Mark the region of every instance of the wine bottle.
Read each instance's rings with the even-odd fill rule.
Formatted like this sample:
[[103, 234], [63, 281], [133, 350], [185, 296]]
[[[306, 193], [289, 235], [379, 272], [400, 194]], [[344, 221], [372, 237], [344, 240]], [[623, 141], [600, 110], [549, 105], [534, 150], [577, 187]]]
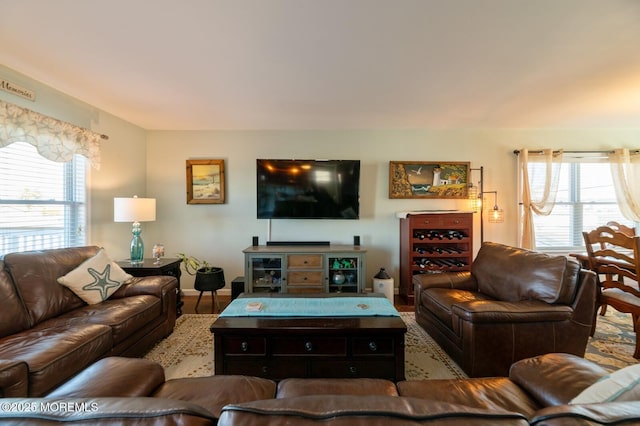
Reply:
[[464, 234], [462, 232], [455, 230], [449, 230], [446, 232], [446, 236], [449, 240], [456, 239], [460, 239], [464, 238]]
[[443, 238], [443, 234], [438, 231], [433, 230], [429, 230], [427, 234], [427, 238], [431, 240], [434, 239], [442, 240]]

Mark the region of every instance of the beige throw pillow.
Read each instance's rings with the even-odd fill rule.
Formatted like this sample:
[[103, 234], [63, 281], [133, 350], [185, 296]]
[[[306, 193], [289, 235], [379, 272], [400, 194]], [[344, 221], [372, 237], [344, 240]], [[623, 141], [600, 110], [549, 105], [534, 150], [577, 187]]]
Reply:
[[601, 378], [596, 382], [584, 390], [569, 403], [571, 404], [583, 404], [622, 401], [636, 401], [640, 400], [640, 364], [635, 364], [614, 372]]
[[128, 274], [113, 261], [109, 257], [104, 249], [100, 249], [96, 255], [88, 259], [76, 268], [64, 276], [57, 279], [58, 283], [67, 287], [88, 304], [97, 304], [107, 299], [127, 281], [134, 277]]

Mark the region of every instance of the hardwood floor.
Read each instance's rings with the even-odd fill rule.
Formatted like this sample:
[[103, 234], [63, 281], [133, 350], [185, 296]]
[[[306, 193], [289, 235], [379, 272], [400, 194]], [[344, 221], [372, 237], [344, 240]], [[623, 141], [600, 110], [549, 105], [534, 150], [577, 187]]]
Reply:
[[[212, 306], [211, 293], [206, 291], [203, 295], [198, 308], [198, 313], [203, 314], [208, 314], [212, 313]], [[183, 308], [183, 314], [195, 314], [195, 308], [197, 300], [197, 296], [184, 296], [183, 299], [184, 303]], [[394, 305], [399, 312], [413, 312], [415, 306], [403, 304], [403, 301], [397, 296], [395, 296]], [[230, 296], [217, 296], [220, 307], [222, 310], [229, 304], [231, 299]], [[219, 313], [217, 305], [214, 313]]]

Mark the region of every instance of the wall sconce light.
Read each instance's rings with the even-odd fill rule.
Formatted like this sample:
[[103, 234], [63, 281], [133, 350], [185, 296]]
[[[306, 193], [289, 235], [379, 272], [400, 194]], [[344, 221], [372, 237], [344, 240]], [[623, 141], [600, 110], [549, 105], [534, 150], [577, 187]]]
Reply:
[[114, 222], [132, 222], [132, 238], [130, 246], [130, 261], [132, 265], [138, 265], [143, 263], [144, 257], [144, 244], [140, 236], [141, 232], [141, 227], [140, 222], [155, 221], [156, 217], [156, 199], [152, 198], [139, 198], [135, 196], [132, 198], [122, 198], [118, 197], [114, 198]]
[[471, 200], [471, 210], [475, 213], [481, 211], [482, 201], [481, 197], [482, 189], [483, 168], [481, 167], [478, 169], [469, 169], [472, 170], [479, 170], [481, 175], [480, 180], [478, 183], [478, 186], [474, 186], [470, 179], [468, 186], [468, 199]]
[[468, 193], [468, 197], [471, 201], [471, 210], [475, 213], [479, 212], [480, 216], [480, 243], [482, 244], [484, 240], [484, 228], [482, 208], [483, 180], [483, 168], [482, 166], [478, 168], [470, 168], [470, 174], [474, 171], [480, 171], [480, 178], [478, 182], [478, 186], [474, 186], [471, 180], [471, 177], [469, 177]]
[[485, 193], [493, 193], [495, 197], [494, 200], [494, 204], [493, 208], [487, 211], [488, 221], [491, 223], [504, 223], [504, 211], [498, 207], [497, 202], [497, 191], [488, 191]]

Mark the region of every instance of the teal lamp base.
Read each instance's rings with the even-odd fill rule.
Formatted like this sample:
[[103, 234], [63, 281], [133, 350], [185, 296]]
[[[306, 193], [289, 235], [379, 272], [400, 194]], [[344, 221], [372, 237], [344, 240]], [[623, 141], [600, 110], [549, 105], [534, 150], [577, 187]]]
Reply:
[[133, 224], [132, 233], [133, 235], [130, 246], [130, 261], [132, 265], [139, 265], [143, 263], [144, 259], [144, 244], [142, 238], [140, 237], [141, 231], [141, 226], [139, 222], [134, 222]]

